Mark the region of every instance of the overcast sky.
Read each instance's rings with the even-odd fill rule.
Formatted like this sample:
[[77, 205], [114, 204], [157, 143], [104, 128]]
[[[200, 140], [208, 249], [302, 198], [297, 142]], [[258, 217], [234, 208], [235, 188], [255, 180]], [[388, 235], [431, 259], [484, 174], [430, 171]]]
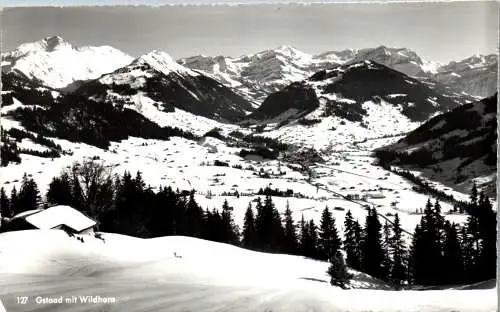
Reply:
[[214, 6], [114, 7], [12, 8], [4, 9], [2, 18], [3, 50], [10, 50], [25, 42], [35, 41], [50, 35], [59, 35], [67, 41], [79, 45], [111, 45], [133, 56], [138, 56], [154, 49], [166, 51], [175, 58], [200, 54], [238, 56], [284, 45], [291, 45], [307, 53], [318, 53], [330, 50], [355, 49], [385, 45], [411, 48], [426, 59], [441, 62], [466, 58], [476, 53], [496, 53], [498, 45], [498, 4], [494, 2], [446, 2], [442, 3], [343, 4], [287, 5], [270, 4], [235, 6]]

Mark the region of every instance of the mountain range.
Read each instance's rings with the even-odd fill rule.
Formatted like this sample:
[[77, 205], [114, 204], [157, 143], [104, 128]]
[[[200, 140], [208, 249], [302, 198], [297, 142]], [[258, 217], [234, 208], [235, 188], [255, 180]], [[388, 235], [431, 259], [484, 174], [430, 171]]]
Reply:
[[321, 70], [331, 69], [340, 65], [355, 63], [368, 60], [381, 64], [412, 77], [426, 79], [446, 85], [456, 92], [465, 92], [472, 96], [481, 97], [490, 96], [495, 93], [496, 87], [498, 57], [493, 54], [485, 56], [479, 55], [456, 62], [442, 65], [425, 60], [413, 51], [405, 48], [388, 48], [384, 46], [357, 50], [330, 51], [314, 55], [310, 55], [290, 46], [281, 46], [277, 48], [235, 58], [220, 56], [213, 57], [202, 55], [179, 59], [179, 63], [192, 69], [200, 70], [217, 78], [223, 83], [236, 89], [242, 94], [259, 103], [270, 93], [274, 92], [295, 81], [302, 80]]
[[[329, 51], [314, 55], [310, 55], [290, 46], [281, 46], [277, 48], [235, 58], [220, 56], [213, 57], [200, 55], [179, 59], [178, 63], [192, 70], [200, 71], [205, 75], [211, 77], [245, 97], [257, 108], [267, 96], [294, 82], [306, 79], [320, 70], [328, 70], [340, 65], [356, 63], [367, 60], [371, 60], [412, 77], [439, 83], [458, 93], [464, 92], [474, 97], [485, 97], [493, 95], [496, 89], [498, 59], [496, 55], [476, 55], [466, 59], [443, 64], [427, 61], [411, 50], [403, 48], [390, 48], [383, 46], [357, 50]], [[130, 64], [134, 58], [109, 46], [91, 47], [74, 46], [57, 36], [51, 36], [36, 42], [23, 44], [13, 51], [2, 54], [2, 73], [14, 72], [52, 88], [73, 91], [83, 82], [94, 79]], [[71, 70], [66, 64], [72, 63]]]

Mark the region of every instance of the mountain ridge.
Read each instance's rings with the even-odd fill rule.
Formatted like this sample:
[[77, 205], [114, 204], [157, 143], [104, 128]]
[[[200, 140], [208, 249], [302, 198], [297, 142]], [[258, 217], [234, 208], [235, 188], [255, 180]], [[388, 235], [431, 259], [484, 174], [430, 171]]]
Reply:
[[386, 165], [404, 166], [413, 165], [418, 166], [425, 176], [435, 180], [443, 181], [449, 184], [457, 184], [466, 189], [471, 187], [470, 181], [481, 176], [495, 176], [493, 180], [480, 181], [479, 185], [486, 188], [489, 194], [495, 194], [496, 177], [497, 122], [496, 118], [497, 108], [497, 92], [494, 96], [486, 98], [480, 101], [463, 105], [443, 114], [433, 117], [399, 141], [387, 146], [379, 148], [375, 151], [381, 161]]
[[[481, 97], [488, 96], [495, 92], [496, 70], [488, 69], [488, 73], [483, 73], [477, 68], [473, 74], [478, 82], [468, 85], [462, 81], [456, 81], [450, 78], [458, 74], [449, 70], [455, 64], [459, 64], [473, 57], [460, 61], [453, 61], [447, 64], [440, 64], [423, 59], [415, 52], [406, 48], [389, 48], [383, 45], [374, 48], [356, 49], [348, 49], [340, 51], [331, 51], [315, 54], [307, 54], [291, 46], [280, 46], [276, 48], [237, 57], [219, 56], [214, 57], [203, 55], [181, 58], [176, 61], [190, 68], [200, 70], [213, 75], [223, 83], [236, 88], [250, 100], [262, 103], [266, 96], [296, 81], [302, 80], [318, 71], [335, 67], [367, 60], [374, 61], [413, 77], [427, 79], [447, 85], [458, 93], [462, 92], [461, 88], [465, 88], [468, 94]], [[497, 59], [496, 55], [492, 54], [484, 57], [495, 63]]]
[[458, 98], [438, 93], [432, 88], [416, 79], [381, 64], [371, 61], [361, 61], [357, 63], [349, 63], [330, 70], [321, 70], [299, 83], [295, 82], [275, 93], [271, 94], [255, 112], [247, 117], [261, 120], [275, 117], [292, 109], [298, 110], [299, 116], [318, 108], [320, 100], [324, 106], [323, 118], [335, 115], [353, 121], [362, 121], [367, 112], [362, 106], [365, 102], [373, 100], [379, 103], [381, 99], [388, 103], [392, 103], [395, 108], [401, 109], [401, 113], [412, 121], [420, 122], [425, 120], [434, 114], [447, 111], [449, 109], [465, 103], [471, 100], [464, 97]]
[[106, 74], [84, 85], [74, 92], [114, 105], [125, 106], [141, 112], [145, 105], [155, 106], [158, 111], [167, 113], [172, 112], [177, 108], [202, 116], [229, 121], [235, 121], [244, 117], [249, 110], [253, 110], [252, 105], [229, 88], [209, 77], [178, 64], [165, 52], [153, 51], [137, 58], [128, 65]]
[[[110, 46], [101, 46], [97, 47], [87, 46], [80, 47], [71, 45], [59, 36], [51, 36], [35, 42], [23, 44], [16, 49], [6, 53], [2, 53], [2, 73], [15, 72], [20, 73], [31, 79], [35, 79], [45, 86], [57, 89], [63, 89], [75, 83], [77, 84], [70, 89], [74, 90], [79, 85], [78, 82], [94, 79], [106, 73], [126, 65], [132, 61], [132, 57]], [[72, 64], [71, 69], [67, 66], [68, 63]]]

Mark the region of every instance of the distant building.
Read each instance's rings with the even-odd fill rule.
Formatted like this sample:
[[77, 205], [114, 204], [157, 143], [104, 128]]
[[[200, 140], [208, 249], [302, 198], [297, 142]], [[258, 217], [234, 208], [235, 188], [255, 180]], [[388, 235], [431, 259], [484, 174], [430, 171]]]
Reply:
[[381, 192], [375, 192], [373, 193], [368, 193], [367, 196], [374, 199], [381, 199], [387, 197]]
[[97, 222], [79, 211], [69, 206], [59, 205], [43, 209], [31, 210], [16, 215], [8, 220], [3, 227], [2, 231], [13, 231], [37, 229], [60, 229], [70, 234], [93, 234], [97, 224]]

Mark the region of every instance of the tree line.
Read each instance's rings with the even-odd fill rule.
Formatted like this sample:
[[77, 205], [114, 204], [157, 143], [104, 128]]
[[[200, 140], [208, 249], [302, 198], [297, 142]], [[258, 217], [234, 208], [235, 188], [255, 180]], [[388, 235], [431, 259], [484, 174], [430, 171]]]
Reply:
[[145, 183], [139, 171], [133, 177], [128, 171], [119, 176], [111, 175], [111, 169], [93, 161], [88, 161], [81, 164], [76, 163], [51, 180], [44, 203], [36, 182], [25, 173], [19, 190], [13, 188], [9, 197], [3, 188], [0, 189], [0, 208], [3, 217], [10, 217], [21, 212], [55, 204], [69, 205], [98, 221], [100, 231], [117, 233], [145, 238], [173, 235], [183, 235], [236, 245], [257, 251], [297, 255], [330, 262], [329, 272], [332, 285], [346, 287], [350, 277], [346, 265], [400, 288], [406, 285], [452, 285], [476, 282], [494, 278], [496, 270], [496, 226], [495, 213], [488, 198], [474, 186], [470, 199], [468, 221], [463, 227], [446, 221], [442, 215], [439, 200], [433, 204], [429, 200], [409, 246], [405, 242], [399, 216], [395, 213], [393, 222], [381, 224], [375, 208], [369, 209], [364, 224], [355, 219], [350, 210], [346, 213], [343, 225], [343, 238], [339, 233], [336, 220], [328, 206], [323, 209], [319, 223], [302, 218], [298, 223], [292, 218], [292, 210], [288, 202], [284, 213], [280, 214], [269, 194], [257, 197], [248, 204], [241, 229], [235, 224], [232, 208], [225, 199], [220, 208], [204, 208], [195, 200], [194, 191], [175, 190], [170, 187], [161, 187], [156, 191]]

